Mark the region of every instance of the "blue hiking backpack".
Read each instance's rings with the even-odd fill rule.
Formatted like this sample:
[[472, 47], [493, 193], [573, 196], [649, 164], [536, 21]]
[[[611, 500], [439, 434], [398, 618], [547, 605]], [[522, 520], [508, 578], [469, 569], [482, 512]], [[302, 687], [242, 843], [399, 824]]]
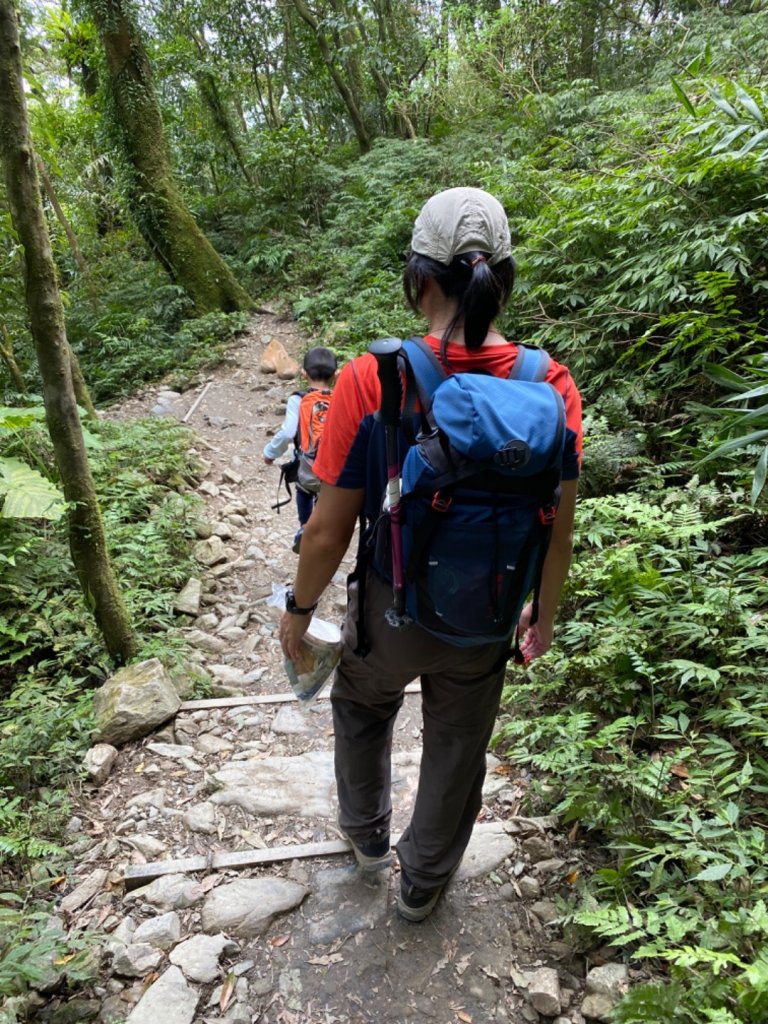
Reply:
[[[478, 372], [447, 374], [426, 341], [414, 337], [402, 344], [405, 398], [402, 420], [407, 434], [409, 423], [420, 423], [420, 429], [411, 434], [401, 470], [401, 518], [406, 612], [411, 619], [438, 637], [461, 648], [511, 640], [527, 597], [533, 592], [535, 622], [541, 571], [557, 509], [566, 424], [563, 397], [545, 378], [551, 361], [545, 351], [520, 345], [509, 379]], [[373, 566], [380, 575], [392, 579], [387, 509], [374, 527]], [[515, 635], [515, 657], [520, 658]]]

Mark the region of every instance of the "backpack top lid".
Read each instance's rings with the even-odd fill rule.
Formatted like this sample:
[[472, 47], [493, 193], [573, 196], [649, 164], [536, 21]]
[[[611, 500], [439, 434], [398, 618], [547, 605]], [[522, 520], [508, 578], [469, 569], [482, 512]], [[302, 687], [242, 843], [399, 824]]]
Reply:
[[[420, 339], [412, 339], [405, 343], [406, 355], [412, 369], [424, 417], [432, 433], [441, 432], [448, 440], [453, 451], [481, 467], [520, 477], [533, 476], [559, 467], [565, 439], [565, 412], [563, 398], [552, 385], [543, 383], [550, 362], [547, 354], [542, 350], [520, 347], [509, 378], [500, 378], [486, 373], [465, 371], [448, 375], [427, 343]], [[442, 476], [446, 467], [434, 467]]]

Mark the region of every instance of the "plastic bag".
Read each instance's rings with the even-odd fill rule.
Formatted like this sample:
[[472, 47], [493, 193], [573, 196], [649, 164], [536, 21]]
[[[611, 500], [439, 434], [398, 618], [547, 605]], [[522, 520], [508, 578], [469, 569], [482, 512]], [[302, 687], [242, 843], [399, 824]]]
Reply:
[[303, 639], [299, 657], [295, 660], [285, 659], [284, 664], [292, 689], [301, 707], [306, 708], [312, 704], [327, 683], [340, 659], [342, 647], [341, 630], [335, 624], [314, 617]]

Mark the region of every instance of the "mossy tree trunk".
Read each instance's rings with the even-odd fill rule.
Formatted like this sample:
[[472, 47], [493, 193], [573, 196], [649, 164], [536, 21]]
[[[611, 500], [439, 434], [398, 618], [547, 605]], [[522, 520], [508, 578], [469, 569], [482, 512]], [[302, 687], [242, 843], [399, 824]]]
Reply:
[[43, 209], [29, 132], [23, 86], [18, 32], [13, 0], [0, 0], [0, 149], [13, 225], [23, 246], [27, 307], [42, 380], [47, 422], [66, 500], [70, 503], [69, 538], [73, 562], [83, 593], [102, 633], [110, 655], [121, 664], [138, 653], [134, 633], [110, 563], [100, 510], [87, 458], [74, 391], [71, 353], [66, 336], [63, 311]]
[[188, 209], [174, 179], [150, 65], [140, 34], [123, 0], [86, 0], [86, 5], [98, 29], [106, 55], [111, 122], [129, 177], [129, 203], [138, 227], [151, 250], [172, 278], [186, 290], [199, 314], [220, 310], [228, 312], [248, 308], [251, 304], [249, 297], [200, 229]]

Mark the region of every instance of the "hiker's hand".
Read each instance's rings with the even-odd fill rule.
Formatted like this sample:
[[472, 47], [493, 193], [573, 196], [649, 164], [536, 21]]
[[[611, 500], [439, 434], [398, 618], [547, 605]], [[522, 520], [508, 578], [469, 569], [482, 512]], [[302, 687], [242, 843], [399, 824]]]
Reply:
[[274, 463], [274, 459], [269, 458], [265, 456], [264, 457], [264, 463], [267, 465], [273, 465]]
[[521, 651], [526, 662], [530, 661], [541, 656], [547, 652], [552, 644], [554, 631], [553, 625], [539, 620], [534, 625], [530, 625], [532, 607], [529, 603], [524, 608], [519, 621], [519, 628], [523, 638], [521, 645]]
[[302, 640], [312, 620], [312, 615], [298, 615], [285, 612], [282, 616], [279, 627], [279, 640], [284, 654], [288, 659], [295, 661], [299, 654]]

